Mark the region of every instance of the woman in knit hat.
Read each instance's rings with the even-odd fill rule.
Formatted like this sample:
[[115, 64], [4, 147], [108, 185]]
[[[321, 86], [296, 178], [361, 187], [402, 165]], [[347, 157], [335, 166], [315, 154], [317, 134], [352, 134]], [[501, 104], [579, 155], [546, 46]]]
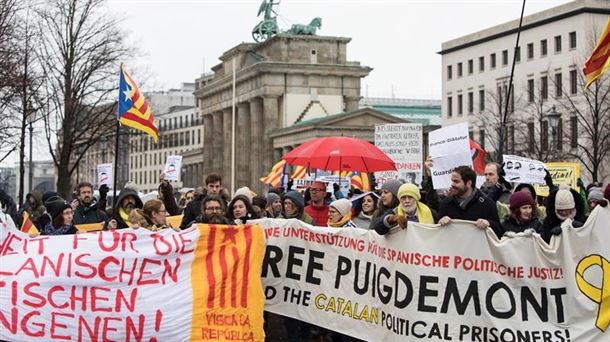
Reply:
[[568, 219], [572, 219], [572, 227], [581, 227], [585, 221], [584, 212], [584, 203], [579, 193], [564, 184], [550, 194], [547, 200], [547, 216], [543, 222], [540, 232], [542, 238], [548, 243], [553, 235], [558, 235], [562, 232], [561, 227], [562, 223]]
[[413, 184], [402, 184], [398, 191], [399, 204], [395, 209], [387, 211], [382, 217], [378, 218], [374, 225], [374, 229], [378, 234], [383, 235], [396, 232], [407, 227], [407, 221], [429, 224], [434, 224], [436, 220], [434, 219], [435, 214], [430, 208], [421, 202], [421, 195], [418, 188]]
[[46, 210], [52, 219], [42, 228], [41, 235], [64, 235], [75, 234], [77, 230], [72, 223], [73, 217], [73, 212], [72, 208], [68, 203], [68, 202], [61, 198], [56, 198], [46, 204]]
[[529, 191], [515, 191], [510, 197], [509, 201], [510, 215], [503, 221], [502, 225], [505, 231], [522, 232], [528, 229], [534, 229], [535, 231], [539, 231], [542, 225], [536, 214], [537, 212], [535, 202]]
[[356, 196], [351, 199], [354, 210], [354, 214], [352, 220], [357, 227], [365, 229], [369, 229], [371, 225], [372, 218], [377, 208], [377, 204], [379, 197], [376, 193], [372, 192], [369, 192]]
[[266, 208], [266, 217], [271, 218], [277, 218], [281, 216], [282, 210], [282, 203], [281, 199], [279, 195], [273, 192], [269, 192], [266, 196], [267, 205]]
[[283, 195], [282, 206], [282, 217], [287, 219], [294, 218], [311, 225], [315, 224], [313, 220], [308, 214], [304, 212], [304, 201], [303, 196], [299, 193], [295, 191], [290, 191]]
[[330, 227], [350, 227], [355, 228], [357, 227], [351, 219], [352, 214], [351, 209], [351, 201], [347, 199], [343, 198], [334, 201], [330, 204], [329, 209], [327, 225]]
[[378, 218], [384, 216], [388, 210], [391, 210], [395, 208], [399, 205], [398, 193], [399, 187], [404, 184], [400, 181], [395, 179], [391, 179], [384, 182], [381, 188], [380, 197], [377, 208], [374, 215], [373, 215], [369, 229], [373, 229], [375, 223]]
[[130, 212], [129, 217], [129, 221], [132, 225], [133, 228], [143, 227], [152, 231], [156, 231], [167, 228], [169, 227], [166, 220], [168, 213], [163, 202], [158, 199], [152, 199], [145, 203], [142, 209], [135, 209]]

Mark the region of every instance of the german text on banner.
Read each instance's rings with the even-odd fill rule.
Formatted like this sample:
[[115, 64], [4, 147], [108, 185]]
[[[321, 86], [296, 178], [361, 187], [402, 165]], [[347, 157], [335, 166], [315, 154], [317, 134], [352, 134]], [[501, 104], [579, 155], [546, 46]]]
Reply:
[[374, 231], [352, 228], [337, 229], [313, 227], [296, 220], [263, 220], [259, 222], [265, 229], [267, 247], [262, 272], [267, 311], [291, 317], [367, 341], [460, 341], [529, 342], [608, 341], [610, 318], [610, 208], [598, 208], [584, 227], [577, 229], [563, 226], [563, 235], [554, 238], [548, 246], [535, 234], [520, 234], [498, 241], [493, 232], [478, 230], [471, 222], [456, 222], [446, 227], [430, 227], [409, 222], [408, 228], [391, 236], [379, 236]]
[[31, 238], [15, 229], [0, 228], [0, 340], [15, 341], [42, 341], [61, 340], [84, 341], [224, 341], [231, 340], [260, 341], [264, 339], [262, 316], [264, 302], [260, 274], [264, 251], [263, 232], [259, 226], [228, 226], [200, 225], [180, 232], [168, 229], [154, 233], [144, 229], [108, 231], [60, 236]]

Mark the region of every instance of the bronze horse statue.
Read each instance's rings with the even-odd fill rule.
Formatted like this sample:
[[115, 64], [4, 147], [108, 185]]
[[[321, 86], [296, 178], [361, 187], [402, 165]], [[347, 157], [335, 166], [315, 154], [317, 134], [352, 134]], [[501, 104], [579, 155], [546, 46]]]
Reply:
[[285, 32], [287, 33], [297, 35], [315, 35], [317, 29], [321, 28], [322, 20], [321, 18], [317, 17], [311, 21], [309, 25], [297, 24], [293, 24], [289, 30]]

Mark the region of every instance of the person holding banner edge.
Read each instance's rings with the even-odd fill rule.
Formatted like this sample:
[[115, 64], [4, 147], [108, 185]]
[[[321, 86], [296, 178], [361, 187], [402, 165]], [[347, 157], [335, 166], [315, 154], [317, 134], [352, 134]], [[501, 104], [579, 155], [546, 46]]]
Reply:
[[436, 220], [434, 219], [435, 214], [430, 208], [420, 201], [421, 197], [419, 190], [416, 185], [407, 183], [400, 186], [398, 192], [398, 196], [400, 203], [396, 208], [388, 210], [384, 215], [378, 218], [374, 224], [374, 229], [379, 235], [383, 235], [396, 232], [407, 227], [407, 221], [429, 224], [434, 224]]
[[[504, 230], [500, 223], [495, 203], [486, 196], [478, 189], [476, 189], [476, 174], [474, 170], [468, 166], [458, 166], [451, 174], [451, 187], [449, 190], [449, 196], [442, 201], [439, 208], [439, 216], [441, 217], [438, 222], [441, 226], [445, 226], [452, 222], [453, 219], [458, 219], [474, 221], [477, 228], [484, 229], [491, 228], [499, 239], [503, 236]], [[427, 166], [432, 163], [426, 163]]]

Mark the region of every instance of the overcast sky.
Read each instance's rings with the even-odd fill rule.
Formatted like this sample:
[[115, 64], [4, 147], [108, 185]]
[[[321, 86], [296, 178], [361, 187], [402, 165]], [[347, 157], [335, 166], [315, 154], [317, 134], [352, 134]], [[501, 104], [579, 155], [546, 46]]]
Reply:
[[[351, 37], [352, 41], [348, 45], [348, 59], [373, 68], [371, 74], [362, 81], [362, 96], [441, 99], [441, 57], [437, 54], [443, 42], [499, 24], [519, 18], [522, 2], [515, 0], [473, 0], [469, 1], [441, 0], [283, 0], [277, 8], [279, 28], [285, 30], [295, 23], [308, 23], [315, 17], [321, 17], [323, 23], [319, 35]], [[107, 9], [122, 19], [127, 38], [138, 57], [129, 61], [127, 66], [144, 92], [178, 87], [183, 82], [190, 82], [219, 62], [218, 56], [241, 42], [252, 42], [251, 30], [261, 19], [256, 16], [261, 0], [108, 0]], [[564, 0], [528, 0], [525, 9], [526, 15], [569, 2]], [[36, 129], [35, 159], [49, 159], [48, 150], [42, 129]], [[15, 152], [2, 165], [13, 165], [18, 160]]]

